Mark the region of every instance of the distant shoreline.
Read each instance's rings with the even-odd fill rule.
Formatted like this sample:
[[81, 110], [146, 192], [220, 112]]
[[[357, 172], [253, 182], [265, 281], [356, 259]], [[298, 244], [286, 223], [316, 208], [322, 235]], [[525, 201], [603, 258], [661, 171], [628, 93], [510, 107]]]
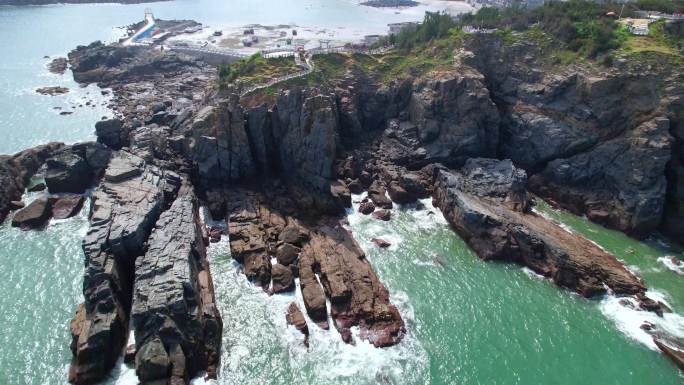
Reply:
[[164, 1], [171, 1], [169, 0], [0, 0], [0, 6], [8, 5], [11, 6], [30, 6], [41, 5], [64, 4], [107, 4], [105, 3], [114, 4], [136, 4], [157, 2]]
[[373, 7], [379, 8], [396, 7], [411, 7], [420, 5], [420, 3], [415, 1], [409, 0], [371, 0], [360, 3], [360, 5]]

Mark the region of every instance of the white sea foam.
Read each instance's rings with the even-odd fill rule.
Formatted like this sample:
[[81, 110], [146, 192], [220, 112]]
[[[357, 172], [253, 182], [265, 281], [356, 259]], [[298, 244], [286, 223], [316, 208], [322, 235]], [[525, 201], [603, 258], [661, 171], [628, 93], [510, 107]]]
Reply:
[[[628, 297], [618, 297], [610, 295], [604, 298], [600, 303], [600, 309], [605, 316], [614, 322], [617, 328], [627, 336], [643, 344], [653, 350], [659, 350], [653, 341], [651, 335], [640, 327], [645, 321], [655, 325], [655, 331], [680, 338], [684, 338], [684, 317], [676, 313], [665, 313], [660, 317], [654, 313], [638, 309], [638, 304], [635, 299]], [[654, 291], [648, 291], [647, 296], [652, 299], [667, 304], [664, 294]], [[620, 303], [623, 300], [628, 301], [632, 306], [625, 306]]]
[[679, 264], [675, 264], [672, 259], [677, 257], [669, 256], [662, 256], [664, 257], [659, 257], [657, 260], [667, 267], [670, 270], [678, 274], [683, 275], [684, 275], [684, 263], [680, 259]]
[[521, 270], [529, 277], [534, 279], [538, 279], [543, 280], [547, 278], [544, 276], [535, 272], [531, 269], [527, 267], [522, 267]]

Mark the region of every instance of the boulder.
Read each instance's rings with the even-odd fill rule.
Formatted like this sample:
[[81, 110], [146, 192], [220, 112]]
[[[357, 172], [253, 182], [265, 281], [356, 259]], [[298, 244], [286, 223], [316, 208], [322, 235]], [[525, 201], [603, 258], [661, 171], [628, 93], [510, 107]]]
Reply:
[[46, 161], [47, 167], [45, 178], [46, 183], [50, 193], [69, 193], [82, 194], [88, 188], [91, 183], [93, 176], [92, 172], [85, 159], [78, 155], [70, 151], [63, 151]]
[[372, 217], [379, 220], [385, 221], [389, 221], [391, 218], [391, 212], [388, 210], [382, 209], [384, 210], [378, 210], [372, 213]]
[[308, 232], [303, 228], [296, 223], [291, 223], [286, 226], [278, 236], [278, 240], [284, 243], [289, 243], [297, 246], [301, 246], [304, 241], [308, 240]]
[[168, 354], [164, 346], [159, 338], [154, 338], [142, 345], [137, 351], [135, 359], [136, 373], [139, 380], [146, 383], [156, 380], [166, 379], [169, 375], [170, 367], [170, 362]]
[[45, 196], [36, 199], [24, 208], [17, 212], [12, 219], [12, 227], [20, 227], [25, 230], [39, 228], [45, 226], [51, 217], [51, 207], [50, 200]]
[[61, 196], [50, 196], [52, 215], [53, 218], [58, 219], [64, 219], [69, 218], [78, 214], [83, 206], [84, 200], [83, 196], [75, 194], [69, 194]]
[[298, 330], [305, 336], [304, 344], [308, 349], [309, 345], [308, 340], [309, 334], [309, 330], [305, 318], [298, 305], [293, 301], [289, 306], [286, 316], [286, 320], [289, 325], [292, 325]]
[[368, 196], [375, 206], [380, 208], [387, 209], [391, 209], [393, 206], [392, 202], [386, 195], [386, 190], [384, 186], [378, 181], [374, 181], [371, 185], [368, 190]]
[[271, 293], [277, 293], [294, 291], [295, 287], [294, 277], [292, 272], [290, 268], [286, 266], [279, 264], [273, 264], [271, 271], [272, 280]]
[[120, 119], [110, 119], [98, 121], [95, 126], [97, 141], [115, 150], [121, 149], [126, 143], [126, 135], [123, 128], [123, 123]]
[[359, 206], [358, 211], [364, 215], [368, 215], [374, 212], [375, 210], [375, 206], [372, 201], [365, 201], [367, 202], [362, 202]]
[[297, 259], [301, 249], [289, 243], [284, 243], [278, 247], [276, 251], [276, 257], [279, 263], [285, 266], [292, 264]]

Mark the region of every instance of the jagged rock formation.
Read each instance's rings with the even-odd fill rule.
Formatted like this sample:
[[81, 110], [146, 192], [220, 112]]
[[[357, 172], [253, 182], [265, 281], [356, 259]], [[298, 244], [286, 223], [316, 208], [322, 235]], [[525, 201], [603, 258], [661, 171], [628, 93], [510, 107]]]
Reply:
[[[360, 326], [360, 338], [367, 340], [377, 347], [394, 345], [402, 339], [405, 332], [404, 323], [396, 307], [390, 303], [388, 291], [379, 280], [366, 259], [365, 255], [348, 230], [344, 229], [342, 223], [334, 222], [320, 224], [311, 235], [311, 240], [303, 247], [299, 264], [302, 292], [308, 313], [312, 319], [321, 321], [327, 315], [325, 298], [329, 298], [331, 305], [330, 312], [336, 328], [341, 334], [344, 341], [349, 343], [352, 338], [350, 327]], [[317, 273], [325, 295], [322, 302], [317, 279], [312, 275]], [[315, 289], [309, 290], [310, 285]]]
[[[550, 71], [540, 47], [532, 43], [507, 44], [495, 36], [477, 35], [467, 45], [470, 54], [462, 55], [462, 64], [478, 70], [484, 75], [487, 86], [502, 113], [498, 157], [510, 159], [530, 173], [533, 191], [578, 214], [584, 214], [594, 221], [641, 238], [660, 227], [676, 239], [683, 237], [683, 226], [681, 177], [684, 173], [679, 162], [680, 143], [677, 128], [681, 126], [684, 91], [680, 86], [684, 74], [663, 63], [654, 68], [637, 61], [618, 61], [613, 68], [596, 68], [590, 65], [572, 66]], [[614, 157], [621, 150], [625, 156]], [[601, 163], [588, 167], [590, 161]]]
[[143, 382], [168, 379], [168, 383], [186, 383], [200, 371], [207, 371], [209, 378], [215, 378], [219, 361], [222, 324], [215, 302], [213, 286], [198, 218], [198, 208], [197, 201], [189, 186], [184, 186], [170, 208], [161, 214], [149, 239], [146, 254], [136, 259], [133, 304], [131, 315], [134, 324], [137, 355], [135, 360], [137, 377]]
[[25, 189], [29, 182], [31, 177], [36, 173], [43, 163], [64, 145], [60, 143], [51, 143], [26, 150], [10, 156], [4, 155], [0, 155], [0, 224], [4, 221], [11, 208], [13, 201], [20, 201]]
[[435, 202], [456, 231], [480, 257], [486, 260], [505, 260], [519, 263], [542, 275], [552, 278], [556, 284], [572, 289], [587, 297], [603, 294], [609, 287], [615, 294], [644, 294], [645, 286], [615, 258], [581, 236], [570, 233], [554, 223], [534, 213], [527, 212], [526, 174], [522, 170], [514, 167], [511, 162], [488, 159], [470, 159], [460, 171], [455, 173], [439, 168], [435, 168]]
[[71, 326], [73, 359], [68, 378], [74, 384], [92, 383], [105, 377], [121, 354], [128, 336], [128, 324], [131, 300], [135, 258], [143, 253], [144, 244], [158, 217], [172, 199], [180, 184], [180, 178], [176, 175], [146, 164], [143, 160], [131, 154], [119, 152], [111, 160], [102, 181], [92, 197], [92, 209], [89, 229], [83, 244], [85, 256], [84, 294], [85, 302], [79, 308]]
[[[351, 326], [359, 326], [361, 331], [360, 337], [378, 346], [386, 346], [398, 343], [404, 335], [404, 323], [396, 308], [390, 303], [388, 290], [381, 284], [352, 235], [332, 218], [316, 223], [306, 224], [284, 213], [284, 209], [293, 207], [293, 202], [287, 198], [287, 191], [278, 190], [262, 193], [233, 188], [226, 190], [228, 227], [232, 257], [244, 265], [244, 272], [248, 279], [272, 293], [294, 290], [293, 277], [298, 276], [306, 311], [314, 322], [321, 328], [328, 329], [328, 310], [325, 299], [330, 299], [332, 306], [330, 311], [336, 326], [346, 342], [352, 342]], [[279, 263], [271, 265], [271, 255], [276, 255]], [[321, 219], [320, 215], [314, 215], [311, 219]]]

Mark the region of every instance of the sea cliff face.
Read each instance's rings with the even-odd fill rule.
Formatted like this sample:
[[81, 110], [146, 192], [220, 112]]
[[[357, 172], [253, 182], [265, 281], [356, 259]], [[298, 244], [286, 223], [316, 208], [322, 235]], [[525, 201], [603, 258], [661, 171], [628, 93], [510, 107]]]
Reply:
[[[228, 235], [233, 259], [242, 265], [245, 277], [271, 294], [294, 291], [298, 276], [306, 312], [317, 327], [329, 329], [329, 318], [346, 343], [359, 338], [380, 347], [398, 344], [406, 333], [404, 321], [345, 223], [344, 211], [352, 206], [352, 193], [368, 193], [359, 210], [379, 220], [392, 220], [389, 208], [431, 196], [455, 230], [482, 259], [519, 263], [588, 298], [607, 292], [636, 297], [639, 307], [662, 314], [666, 306], [644, 296], [646, 285], [613, 256], [533, 211], [531, 192], [600, 223], [639, 237], [661, 228], [676, 238], [681, 230], [681, 116], [676, 114], [684, 100], [677, 69], [663, 69], [656, 75], [629, 63], [607, 70], [590, 66], [543, 71], [533, 46], [505, 44], [494, 35], [469, 39], [451, 69], [386, 82], [348, 73], [328, 86], [282, 88], [271, 97], [239, 97], [236, 90], [215, 88], [215, 69], [190, 56], [94, 44], [73, 51], [68, 57], [76, 80], [114, 86], [117, 118], [97, 123], [98, 143], [44, 146], [1, 159], [3, 184], [0, 213], [15, 209], [29, 178], [45, 163], [44, 174], [50, 194], [77, 185], [77, 196], [93, 185], [89, 232], [83, 243], [85, 257], [84, 302], [71, 324], [73, 337], [70, 381], [81, 384], [103, 379], [123, 352], [131, 319], [137, 344], [130, 348], [140, 380], [186, 383], [201, 370], [215, 376], [222, 324], [216, 308], [205, 245]], [[199, 218], [199, 205], [206, 206], [214, 219], [227, 223], [227, 229], [207, 227]], [[309, 326], [295, 305], [286, 318], [307, 336]], [[43, 222], [50, 218], [48, 200], [31, 208]], [[358, 338], [350, 331], [358, 325]]]

